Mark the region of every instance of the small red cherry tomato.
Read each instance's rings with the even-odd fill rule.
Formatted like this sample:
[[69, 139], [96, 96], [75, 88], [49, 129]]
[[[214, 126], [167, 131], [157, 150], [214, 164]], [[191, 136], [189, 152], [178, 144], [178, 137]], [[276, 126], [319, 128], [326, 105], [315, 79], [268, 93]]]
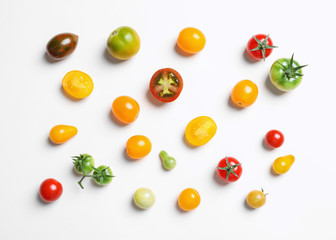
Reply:
[[175, 100], [180, 94], [183, 88], [183, 80], [181, 76], [176, 70], [169, 68], [165, 68], [159, 70], [155, 72], [151, 79], [149, 87], [150, 91], [154, 98], [161, 102], [171, 102]]
[[283, 144], [284, 140], [284, 136], [280, 131], [276, 130], [272, 130], [268, 132], [265, 137], [265, 142], [268, 147], [273, 148], [277, 148], [281, 146]]
[[62, 195], [63, 189], [61, 183], [54, 179], [50, 178], [45, 180], [44, 180], [40, 186], [39, 193], [40, 196], [42, 200], [43, 200], [46, 202], [52, 202], [56, 200]]
[[240, 177], [242, 173], [242, 167], [240, 162], [236, 159], [232, 157], [225, 157], [218, 163], [217, 170], [217, 174], [219, 177], [220, 178], [227, 183], [233, 182], [237, 181]]
[[269, 35], [262, 34], [259, 34], [255, 35], [251, 38], [250, 39], [247, 44], [247, 52], [250, 57], [255, 60], [259, 60], [267, 58], [272, 52], [273, 48], [277, 48], [277, 47], [273, 45], [273, 42]]

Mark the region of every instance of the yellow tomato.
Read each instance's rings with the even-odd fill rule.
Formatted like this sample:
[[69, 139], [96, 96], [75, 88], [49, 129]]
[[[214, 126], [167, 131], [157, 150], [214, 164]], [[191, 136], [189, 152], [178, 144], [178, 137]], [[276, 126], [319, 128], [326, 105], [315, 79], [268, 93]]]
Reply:
[[266, 194], [264, 194], [263, 188], [262, 191], [256, 190], [251, 191], [248, 195], [246, 199], [248, 205], [252, 208], [258, 208], [264, 205], [266, 201]]
[[287, 172], [291, 167], [295, 160], [295, 157], [292, 155], [285, 155], [287, 156], [283, 156], [276, 159], [273, 164], [273, 169], [275, 173], [279, 174], [283, 174]]
[[129, 138], [126, 144], [126, 150], [129, 157], [133, 159], [139, 159], [143, 158], [149, 154], [151, 150], [152, 146], [151, 141], [146, 137], [142, 135], [136, 135], [130, 138]]
[[251, 105], [256, 101], [258, 94], [258, 88], [256, 84], [249, 80], [242, 80], [236, 84], [231, 93], [231, 99], [234, 104], [238, 106], [243, 108], [247, 107]]
[[94, 85], [92, 80], [90, 76], [87, 74], [83, 72], [76, 70], [67, 73], [64, 77], [62, 83], [64, 90], [70, 95], [75, 98], [81, 99], [86, 97], [90, 95], [93, 89]]
[[217, 130], [217, 126], [216, 124], [210, 117], [206, 116], [200, 116], [190, 121], [186, 128], [185, 135], [186, 138], [189, 143], [195, 146], [200, 146], [206, 144], [215, 134]]
[[139, 114], [140, 108], [139, 103], [138, 105], [137, 101], [130, 97], [126, 96], [121, 96], [117, 98], [113, 101], [112, 107], [112, 111], [114, 115], [117, 119], [123, 123], [128, 124], [134, 122], [137, 118]]
[[180, 33], [177, 40], [177, 44], [180, 49], [184, 52], [191, 54], [194, 54], [199, 52], [204, 48], [206, 41], [204, 34], [199, 30], [195, 28], [191, 27], [190, 27], [183, 29]]
[[180, 194], [178, 199], [178, 203], [180, 208], [185, 211], [190, 211], [198, 207], [201, 201], [199, 193], [194, 189], [192, 188], [186, 188], [188, 189], [184, 189]]
[[55, 125], [50, 131], [50, 135], [49, 133], [50, 140], [56, 144], [60, 144], [65, 142], [77, 134], [77, 128], [73, 126], [63, 125]]

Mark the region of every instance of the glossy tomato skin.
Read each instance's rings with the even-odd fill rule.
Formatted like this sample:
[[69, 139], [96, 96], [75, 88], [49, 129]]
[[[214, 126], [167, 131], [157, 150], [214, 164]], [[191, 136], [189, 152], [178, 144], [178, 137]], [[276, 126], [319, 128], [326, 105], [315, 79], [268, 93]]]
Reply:
[[263, 190], [261, 191], [257, 190], [253, 190], [247, 195], [246, 200], [247, 204], [252, 208], [259, 208], [263, 206], [265, 204], [266, 200], [266, 194], [264, 194]]
[[[232, 157], [228, 157], [224, 158], [218, 163], [217, 168], [217, 174], [221, 180], [222, 180], [227, 183], [234, 182], [238, 180], [241, 177], [242, 173], [242, 167], [239, 161], [236, 159]], [[228, 166], [235, 166], [236, 164], [236, 167], [232, 168], [232, 171], [235, 173], [230, 172]], [[228, 168], [228, 170], [220, 169], [221, 168]], [[228, 161], [229, 165], [227, 163]], [[229, 173], [229, 177], [228, 175]]]
[[117, 98], [113, 101], [112, 108], [112, 112], [117, 119], [121, 122], [125, 124], [128, 124], [134, 122], [137, 118], [139, 114], [140, 110], [140, 106], [136, 100], [128, 96], [121, 96]]
[[56, 144], [60, 144], [64, 143], [77, 134], [78, 131], [76, 127], [67, 125], [56, 125], [50, 130], [49, 137], [52, 142]]
[[113, 31], [110, 35], [107, 41], [107, 48], [109, 53], [115, 58], [121, 60], [126, 60], [137, 54], [140, 48], [140, 38], [136, 31], [132, 28], [127, 26], [122, 26]]
[[185, 188], [180, 194], [178, 200], [178, 204], [180, 208], [184, 211], [189, 211], [193, 210], [199, 206], [201, 201], [200, 195], [195, 189], [191, 188]]
[[265, 142], [268, 147], [273, 149], [274, 148], [279, 148], [284, 142], [284, 136], [281, 131], [275, 130], [271, 130], [266, 134], [265, 138]]
[[63, 189], [62, 184], [56, 180], [51, 178], [48, 178], [41, 183], [39, 191], [39, 194], [42, 200], [46, 202], [51, 202], [55, 201], [62, 195]]
[[257, 85], [253, 82], [249, 80], [242, 80], [235, 85], [231, 93], [231, 99], [233, 103], [237, 106], [241, 108], [249, 107], [250, 106], [256, 101], [258, 94], [258, 89]]
[[289, 171], [289, 170], [293, 164], [295, 160], [295, 157], [292, 155], [288, 155], [277, 158], [275, 161], [274, 160], [272, 167], [273, 171], [277, 174], [283, 174]]
[[180, 74], [175, 70], [171, 68], [162, 68], [164, 69], [160, 69], [154, 73], [151, 79], [149, 86], [150, 91], [153, 97], [159, 101], [162, 102], [166, 103], [167, 102], [171, 102], [177, 99], [181, 92], [183, 88], [183, 80]]
[[[250, 38], [247, 44], [247, 46], [246, 50], [248, 54], [252, 59], [257, 60], [262, 60], [263, 58], [262, 52], [261, 50], [251, 51], [251, 50], [256, 48], [259, 44], [258, 43], [254, 38], [255, 37], [262, 42], [266, 39], [267, 35], [263, 34], [257, 34]], [[265, 58], [266, 58], [272, 53], [273, 49], [271, 48], [267, 49], [265, 49]], [[269, 36], [266, 42], [266, 45], [270, 46], [274, 46], [272, 40]]]
[[139, 188], [135, 193], [133, 199], [134, 203], [140, 208], [142, 209], [146, 209], [150, 208], [154, 205], [156, 198], [155, 200], [155, 195], [151, 189], [147, 188]]
[[217, 130], [217, 126], [213, 119], [207, 116], [200, 116], [190, 121], [187, 126], [185, 132], [185, 137], [186, 139], [191, 145], [196, 146], [201, 146], [205, 144], [211, 140], [214, 136]]
[[90, 76], [82, 71], [74, 70], [69, 72], [63, 77], [62, 84], [64, 91], [69, 94], [71, 96], [77, 99], [82, 99], [87, 97], [92, 93], [94, 86], [93, 82]]
[[63, 33], [56, 35], [52, 38], [52, 40], [51, 38], [47, 44], [46, 49], [47, 52], [50, 57], [55, 60], [61, 60], [69, 56], [76, 49], [78, 41], [78, 37], [76, 34], [68, 33]]
[[135, 135], [128, 139], [127, 143], [126, 144], [126, 151], [129, 157], [133, 159], [139, 159], [143, 158], [149, 154], [151, 150], [152, 146], [151, 142], [146, 136], [140, 135]]
[[184, 52], [190, 54], [194, 54], [199, 52], [204, 48], [206, 41], [206, 39], [204, 35], [199, 29], [191, 27], [187, 27], [180, 32], [177, 40], [177, 44], [180, 49]]
[[[301, 68], [294, 71], [292, 75], [288, 75], [286, 74], [286, 70], [290, 65], [291, 59], [287, 58], [280, 58], [272, 64], [269, 75], [272, 83], [275, 87], [281, 91], [285, 91], [284, 92], [292, 90], [296, 88], [301, 84], [302, 80], [302, 76], [303, 76]], [[293, 60], [292, 68], [296, 68], [300, 67], [299, 63], [297, 61]]]

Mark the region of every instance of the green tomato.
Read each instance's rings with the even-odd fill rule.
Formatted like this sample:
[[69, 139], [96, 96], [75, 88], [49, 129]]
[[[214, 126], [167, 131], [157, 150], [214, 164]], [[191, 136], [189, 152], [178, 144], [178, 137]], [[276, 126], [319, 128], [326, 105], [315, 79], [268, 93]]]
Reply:
[[287, 91], [291, 90], [295, 88], [301, 83], [303, 74], [302, 73], [302, 68], [306, 66], [308, 65], [306, 65], [300, 66], [298, 62], [293, 59], [294, 55], [294, 53], [291, 58], [291, 59], [286, 58], [282, 58], [275, 61], [271, 67], [270, 72], [270, 79], [274, 86], [278, 89], [282, 91]]
[[134, 202], [139, 208], [143, 209], [147, 209], [153, 206], [155, 202], [155, 196], [153, 192], [150, 189], [146, 188], [139, 188], [135, 193], [133, 198]]
[[109, 53], [115, 58], [121, 60], [125, 60], [130, 58], [136, 54], [139, 51], [140, 47], [140, 38], [136, 31], [130, 27], [124, 26], [118, 28], [111, 33], [107, 41], [107, 48]]
[[171, 169], [175, 168], [176, 164], [176, 160], [172, 157], [167, 154], [167, 152], [163, 151], [161, 151], [160, 154], [160, 156], [162, 160], [163, 165], [167, 170], [171, 170]]
[[107, 184], [111, 182], [113, 177], [112, 172], [109, 166], [102, 165], [94, 169], [93, 175], [92, 177], [95, 183], [99, 184], [102, 188], [102, 186]]
[[95, 164], [92, 156], [88, 154], [81, 154], [78, 156], [72, 157], [75, 171], [80, 174], [87, 174], [93, 171], [93, 168]]

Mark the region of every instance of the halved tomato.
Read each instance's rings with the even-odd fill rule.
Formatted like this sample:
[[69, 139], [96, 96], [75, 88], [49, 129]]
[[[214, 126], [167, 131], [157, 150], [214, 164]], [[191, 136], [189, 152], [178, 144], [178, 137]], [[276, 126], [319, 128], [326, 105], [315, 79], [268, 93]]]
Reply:
[[155, 72], [151, 79], [149, 87], [150, 91], [154, 98], [161, 102], [171, 102], [175, 100], [180, 94], [182, 90], [183, 86], [183, 80], [181, 76], [176, 70], [169, 68], [165, 68], [159, 70]]

